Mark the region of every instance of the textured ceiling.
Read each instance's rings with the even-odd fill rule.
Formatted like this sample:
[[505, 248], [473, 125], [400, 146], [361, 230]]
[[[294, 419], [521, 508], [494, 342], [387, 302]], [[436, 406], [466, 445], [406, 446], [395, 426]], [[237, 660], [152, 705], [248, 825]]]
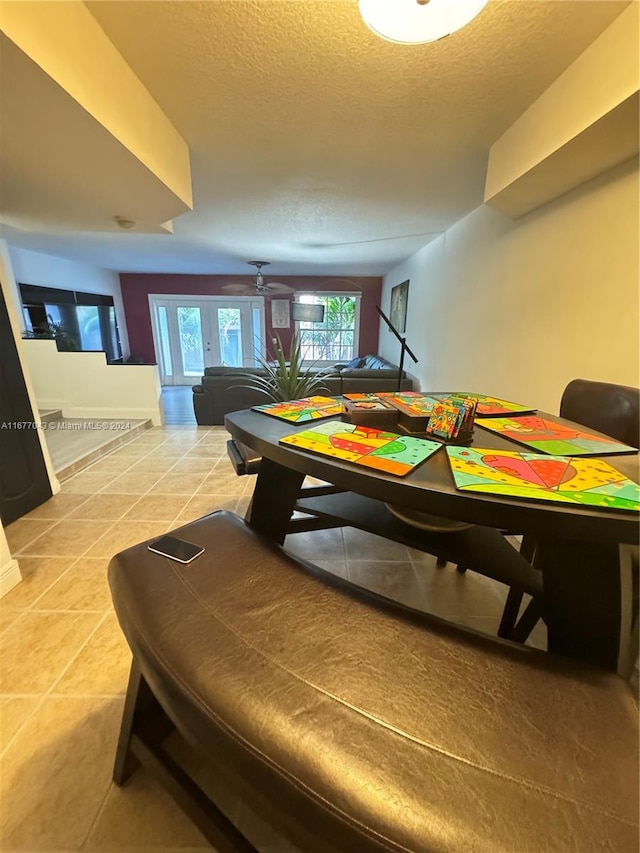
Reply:
[[611, 0], [493, 0], [470, 26], [437, 43], [405, 47], [378, 39], [360, 20], [356, 0], [242, 0], [148, 2], [99, 0], [86, 5], [191, 148], [195, 209], [174, 221], [175, 235], [6, 233], [11, 242], [121, 270], [245, 273], [245, 260], [260, 256], [272, 261], [271, 274], [382, 274], [482, 203], [488, 148], [629, 3]]

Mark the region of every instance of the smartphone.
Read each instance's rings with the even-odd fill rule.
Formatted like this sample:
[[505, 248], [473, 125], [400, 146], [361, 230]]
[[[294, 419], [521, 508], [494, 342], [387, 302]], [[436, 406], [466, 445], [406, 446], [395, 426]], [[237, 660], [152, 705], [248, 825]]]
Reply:
[[163, 536], [148, 546], [148, 550], [184, 564], [190, 563], [198, 556], [204, 552], [204, 547], [198, 546], [172, 536]]

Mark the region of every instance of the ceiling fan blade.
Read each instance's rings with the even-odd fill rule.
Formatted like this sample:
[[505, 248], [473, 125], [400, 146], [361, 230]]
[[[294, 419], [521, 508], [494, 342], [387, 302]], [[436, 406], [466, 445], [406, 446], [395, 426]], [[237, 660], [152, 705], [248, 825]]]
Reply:
[[284, 283], [278, 282], [269, 282], [266, 286], [266, 288], [269, 292], [282, 294], [295, 292], [295, 288], [288, 285]]
[[241, 295], [250, 295], [256, 293], [254, 284], [228, 284], [226, 285], [221, 285], [221, 290], [227, 293], [231, 293]]

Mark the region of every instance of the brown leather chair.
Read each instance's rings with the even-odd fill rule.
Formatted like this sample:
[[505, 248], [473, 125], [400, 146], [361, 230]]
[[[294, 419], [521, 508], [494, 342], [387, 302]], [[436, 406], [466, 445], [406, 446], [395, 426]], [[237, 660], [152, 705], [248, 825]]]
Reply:
[[[112, 558], [109, 579], [117, 616], [134, 655], [113, 779], [122, 785], [140, 763], [160, 779], [218, 851], [257, 852], [255, 847], [214, 803], [233, 794], [303, 853], [580, 853], [599, 850], [638, 853], [638, 711], [628, 686], [616, 676], [464, 629], [382, 598], [331, 575], [258, 536], [238, 516], [220, 510], [173, 533], [205, 548], [205, 553], [186, 566], [149, 551], [144, 542]], [[215, 773], [213, 797], [186, 774], [184, 744], [176, 743], [176, 730], [195, 752], [199, 780], [203, 767]]]
[[568, 384], [563, 393], [560, 405], [560, 416], [598, 431], [629, 445], [638, 448], [640, 439], [640, 390], [634, 387], [581, 379], [575, 379]]
[[[638, 447], [640, 438], [640, 390], [633, 387], [575, 378], [565, 387], [560, 404], [559, 416], [607, 435], [633, 447]], [[518, 621], [518, 615], [523, 597], [522, 591], [512, 587], [507, 597], [500, 629], [500, 636], [511, 638], [519, 642], [525, 642], [541, 616], [541, 599], [534, 596]], [[530, 537], [524, 537], [520, 552], [535, 565], [535, 543]], [[636, 547], [631, 559], [634, 568], [635, 598], [637, 603], [638, 552]]]

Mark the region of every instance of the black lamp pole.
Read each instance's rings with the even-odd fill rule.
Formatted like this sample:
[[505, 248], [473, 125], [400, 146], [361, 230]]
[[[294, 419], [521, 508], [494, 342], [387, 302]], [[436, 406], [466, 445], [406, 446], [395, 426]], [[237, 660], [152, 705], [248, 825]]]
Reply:
[[406, 343], [406, 338], [401, 336], [389, 319], [384, 313], [380, 307], [376, 305], [376, 309], [391, 331], [396, 337], [400, 341], [401, 347], [400, 363], [398, 376], [397, 391], [401, 390], [405, 352], [413, 359], [414, 363], [418, 363], [418, 360]]

